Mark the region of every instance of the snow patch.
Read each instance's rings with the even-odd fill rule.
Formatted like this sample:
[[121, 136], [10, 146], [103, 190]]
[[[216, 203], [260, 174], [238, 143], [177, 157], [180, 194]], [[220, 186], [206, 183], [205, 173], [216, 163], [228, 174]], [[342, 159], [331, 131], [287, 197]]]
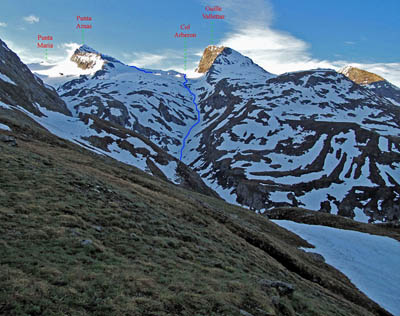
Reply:
[[4, 124], [0, 123], [0, 130], [11, 131], [11, 128], [8, 126]]
[[167, 165], [157, 164], [156, 163], [157, 166], [169, 180], [175, 184], [179, 184], [179, 178], [176, 173], [177, 167], [177, 162], [175, 161], [170, 161]]
[[363, 211], [363, 210], [357, 207], [354, 210], [355, 215], [354, 220], [360, 222], [367, 223], [369, 222], [369, 218]]
[[121, 116], [122, 114], [121, 110], [117, 108], [110, 108], [110, 111], [111, 115], [116, 116]]
[[5, 75], [1, 73], [0, 74], [0, 80], [1, 80], [14, 85], [16, 86], [17, 84], [8, 77]]
[[12, 108], [8, 105], [0, 101], [0, 107], [7, 109], [11, 109]]
[[388, 237], [378, 236], [368, 234], [355, 231], [351, 231], [316, 225], [309, 225], [297, 223], [285, 220], [273, 220], [273, 222], [295, 233], [316, 247], [312, 252], [317, 252], [324, 256], [326, 262], [339, 270], [343, 273], [362, 291], [373, 300], [393, 314], [399, 316], [400, 314], [400, 275], [397, 270], [400, 266], [400, 243], [397, 241]]

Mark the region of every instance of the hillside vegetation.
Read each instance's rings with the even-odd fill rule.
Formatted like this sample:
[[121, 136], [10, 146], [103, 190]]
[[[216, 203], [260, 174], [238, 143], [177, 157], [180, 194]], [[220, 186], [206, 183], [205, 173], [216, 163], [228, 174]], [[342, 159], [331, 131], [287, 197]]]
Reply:
[[[240, 315], [390, 315], [355, 288], [344, 275], [313, 256], [297, 248], [311, 246], [297, 236], [283, 229], [261, 216], [211, 197], [188, 191], [109, 158], [97, 155], [67, 141], [53, 136], [22, 115], [12, 111], [0, 109], [0, 122], [11, 126], [12, 132], [0, 131], [0, 192], [0, 315], [11, 315]], [[4, 135], [15, 137], [17, 146], [5, 139]]]

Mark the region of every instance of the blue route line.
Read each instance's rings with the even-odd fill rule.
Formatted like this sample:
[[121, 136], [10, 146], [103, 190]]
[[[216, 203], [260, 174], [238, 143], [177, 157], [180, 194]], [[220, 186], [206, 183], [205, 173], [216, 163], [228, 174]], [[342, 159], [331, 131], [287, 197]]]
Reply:
[[154, 72], [143, 70], [145, 69], [141, 69], [135, 66], [128, 66], [134, 68], [145, 73], [152, 73]]
[[[186, 136], [184, 137], [182, 147], [180, 153], [180, 160], [182, 160], [182, 156], [183, 152], [186, 142], [187, 138], [188, 138], [190, 133], [195, 126], [200, 123], [200, 112], [198, 108], [198, 106], [195, 101], [196, 97], [196, 96], [186, 85], [186, 84], [188, 81], [186, 77], [186, 74], [184, 74], [184, 77], [185, 81], [183, 84], [183, 85], [189, 92], [192, 95], [193, 99], [192, 101], [195, 106], [198, 116], [197, 122], [193, 125], [190, 128]], [[135, 66], [131, 66], [129, 67], [134, 68], [145, 73], [152, 73], [154, 72], [143, 70], [145, 69], [141, 69]]]
[[194, 93], [186, 86], [186, 84], [188, 81], [186, 77], [186, 74], [184, 74], [184, 77], [185, 81], [183, 84], [183, 85], [189, 92], [193, 97], [193, 99], [192, 101], [196, 108], [196, 109], [198, 116], [197, 122], [190, 128], [186, 136], [184, 137], [183, 142], [183, 143], [180, 154], [180, 160], [182, 160], [182, 156], [184, 148], [186, 143], [186, 139], [187, 139], [190, 133], [195, 126], [200, 123], [200, 112], [198, 108], [198, 106], [195, 101], [196, 97]]

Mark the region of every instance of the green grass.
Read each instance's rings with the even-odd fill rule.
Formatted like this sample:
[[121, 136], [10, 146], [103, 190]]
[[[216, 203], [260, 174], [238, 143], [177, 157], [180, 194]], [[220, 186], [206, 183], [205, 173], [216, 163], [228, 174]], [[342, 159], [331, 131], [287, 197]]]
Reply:
[[[110, 159], [99, 157], [67, 142], [41, 132], [29, 141], [18, 140], [19, 146], [12, 148], [0, 143], [0, 315], [206, 315], [240, 315], [240, 309], [256, 315], [371, 315], [380, 313], [379, 308], [357, 291], [343, 275], [324, 264], [315, 262], [296, 247], [309, 245], [298, 237], [257, 215], [219, 200], [177, 187]], [[265, 290], [258, 283], [260, 279], [280, 280], [294, 284], [297, 289], [291, 297], [282, 296], [273, 288]], [[82, 240], [92, 240], [91, 244], [83, 245]]]

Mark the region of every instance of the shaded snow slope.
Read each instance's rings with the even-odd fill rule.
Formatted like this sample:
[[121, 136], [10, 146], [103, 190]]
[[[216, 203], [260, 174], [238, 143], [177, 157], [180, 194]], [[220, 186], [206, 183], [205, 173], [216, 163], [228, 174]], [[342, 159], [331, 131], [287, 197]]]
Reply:
[[310, 225], [297, 223], [285, 220], [272, 220], [277, 224], [295, 233], [317, 248], [309, 250], [323, 255], [327, 263], [333, 266], [342, 272], [362, 291], [373, 300], [392, 313], [397, 316], [400, 316], [400, 276], [399, 272], [400, 262], [400, 243], [394, 239], [357, 232], [316, 225]]
[[19, 106], [15, 107], [10, 107], [7, 109], [21, 111], [30, 117], [53, 134], [58, 136], [99, 154], [108, 156], [125, 163], [136, 167], [146, 172], [183, 187], [208, 195], [219, 197], [204, 184], [200, 177], [177, 159], [169, 155], [145, 138], [135, 133], [108, 122], [100, 120], [89, 115], [82, 115], [78, 118], [74, 117], [70, 117], [60, 113], [47, 110], [38, 104], [38, 109], [45, 115], [41, 116], [37, 116]]

